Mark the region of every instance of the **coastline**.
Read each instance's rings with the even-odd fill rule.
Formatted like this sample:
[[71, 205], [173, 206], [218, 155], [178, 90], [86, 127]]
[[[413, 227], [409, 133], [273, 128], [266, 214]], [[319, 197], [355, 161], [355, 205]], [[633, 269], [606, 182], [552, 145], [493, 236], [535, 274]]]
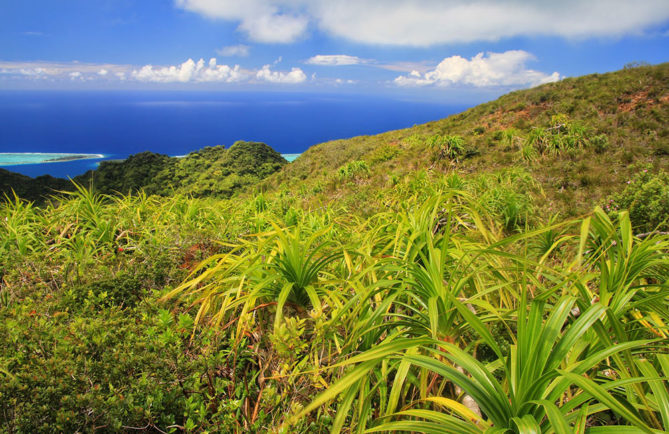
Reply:
[[[109, 155], [99, 154], [69, 153], [41, 153], [37, 152], [15, 153], [4, 153], [0, 152], [0, 167], [5, 166], [12, 166], [34, 164], [57, 163], [68, 162], [81, 160], [104, 159]], [[288, 162], [292, 162], [302, 154], [299, 153], [281, 154]], [[184, 158], [186, 155], [171, 156], [174, 158]], [[120, 158], [115, 160], [106, 160], [109, 161], [122, 161], [126, 158]]]
[[105, 158], [104, 154], [65, 153], [49, 153], [28, 152], [24, 153], [0, 153], [0, 166], [11, 166], [31, 164], [37, 164], [54, 163], [76, 161], [80, 160], [101, 159]]

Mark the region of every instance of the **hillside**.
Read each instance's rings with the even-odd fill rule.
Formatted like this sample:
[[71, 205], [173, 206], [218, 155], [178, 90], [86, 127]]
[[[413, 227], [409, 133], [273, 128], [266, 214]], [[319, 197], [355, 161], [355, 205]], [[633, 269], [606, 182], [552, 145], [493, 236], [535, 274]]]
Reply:
[[[353, 208], [367, 207], [367, 215], [380, 208], [370, 205], [377, 191], [391, 187], [407, 176], [425, 170], [429, 176], [454, 173], [466, 177], [515, 168], [525, 171], [539, 184], [533, 195], [544, 212], [558, 211], [566, 215], [580, 215], [601, 204], [611, 194], [621, 191], [640, 168], [656, 171], [669, 169], [669, 64], [625, 69], [617, 72], [566, 79], [527, 90], [516, 91], [448, 118], [413, 127], [372, 136], [364, 136], [324, 143], [311, 147], [294, 162], [268, 179], [264, 187], [279, 190], [301, 183], [300, 198], [306, 204], [318, 205], [335, 199], [343, 200]], [[449, 137], [461, 138], [460, 150], [450, 158], [444, 155]], [[364, 166], [358, 176], [343, 178], [337, 173], [356, 163]]]
[[53, 177], [48, 175], [33, 178], [17, 173], [0, 168], [0, 195], [5, 195], [12, 197], [13, 193], [22, 198], [30, 200], [38, 200], [41, 196], [54, 194], [58, 191], [66, 190], [71, 188], [71, 182], [67, 180]]
[[[0, 204], [0, 432], [105, 432], [346, 433], [350, 432], [563, 433], [667, 432], [669, 423], [669, 176], [666, 171], [667, 64], [571, 80], [511, 94], [447, 119], [404, 130], [319, 144], [289, 165], [263, 144], [238, 143], [229, 149], [207, 148], [181, 159], [142, 153], [89, 174], [97, 188], [79, 186], [42, 206], [12, 197]], [[141, 187], [155, 194], [98, 194]], [[234, 189], [246, 183], [246, 192], [227, 197]]]
[[229, 197], [235, 192], [245, 187], [256, 183], [282, 167], [287, 162], [279, 153], [263, 143], [238, 141], [228, 149], [221, 146], [208, 147], [179, 158], [146, 152], [134, 155], [125, 160], [114, 162], [102, 162], [99, 168], [74, 179], [83, 186], [91, 183], [97, 191], [107, 194], [144, 190], [147, 194], [168, 195], [181, 193], [196, 196]]
[[[287, 162], [282, 156], [264, 143], [237, 141], [228, 150], [222, 146], [208, 147], [179, 158], [150, 152], [144, 152], [132, 155], [124, 160], [103, 161], [96, 170], [91, 170], [73, 179], [78, 184], [89, 187], [102, 194], [125, 194], [142, 190], [147, 194], [164, 196], [176, 194], [186, 194], [197, 197], [208, 196], [221, 198], [228, 197], [246, 187], [254, 184], [281, 168]], [[13, 188], [21, 198], [41, 202], [58, 191], [74, 191], [74, 186], [70, 181], [48, 176], [32, 178], [0, 169], [0, 193], [10, 194]]]

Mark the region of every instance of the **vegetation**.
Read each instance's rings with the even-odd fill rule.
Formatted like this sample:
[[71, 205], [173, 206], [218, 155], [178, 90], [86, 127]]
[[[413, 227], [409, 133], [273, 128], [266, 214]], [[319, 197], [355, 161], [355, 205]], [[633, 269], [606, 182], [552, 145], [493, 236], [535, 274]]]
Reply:
[[[213, 197], [228, 198], [245, 187], [252, 185], [278, 170], [287, 162], [278, 152], [263, 143], [238, 141], [228, 149], [221, 146], [207, 147], [181, 158], [146, 152], [133, 155], [124, 160], [103, 161], [98, 168], [74, 178], [74, 182], [91, 187], [102, 194], [127, 193], [142, 190], [146, 193], [164, 196], [175, 194], [187, 194], [198, 197]], [[48, 176], [33, 178], [0, 170], [0, 191], [11, 196], [13, 188], [20, 197], [41, 202], [56, 191], [73, 190], [73, 186], [69, 181]]]
[[67, 180], [57, 178], [47, 175], [33, 178], [0, 168], [0, 194], [4, 193], [11, 196], [13, 191], [20, 197], [31, 200], [36, 200], [45, 195], [51, 195], [58, 191], [67, 190], [71, 189], [72, 184]]
[[648, 167], [640, 167], [638, 172], [628, 181], [625, 189], [613, 197], [606, 206], [609, 211], [614, 213], [618, 210], [629, 210], [631, 221], [638, 230], [649, 232], [657, 230], [662, 231], [669, 231], [669, 174], [663, 171], [653, 174]]
[[[108, 194], [79, 185], [40, 206], [11, 194], [0, 207], [0, 429], [7, 432], [157, 431], [162, 432], [580, 432], [661, 432], [669, 429], [669, 246], [665, 159], [655, 151], [666, 139], [641, 144], [633, 162], [654, 155], [648, 164], [623, 171], [632, 175], [606, 197], [593, 166], [589, 183], [577, 178], [575, 187], [547, 185], [543, 171], [568, 163], [582, 164], [593, 152], [618, 169], [630, 148], [638, 130], [623, 126], [605, 133], [578, 106], [566, 116], [545, 114], [540, 105], [565, 108], [571, 95], [591, 95], [597, 107], [599, 83], [633, 86], [619, 77], [648, 84], [667, 76], [663, 65], [554, 84], [502, 97], [507, 106], [490, 103], [458, 116], [410, 130], [319, 145], [272, 176], [273, 163], [244, 172], [245, 148], [224, 166], [223, 149], [211, 148], [177, 161], [143, 154], [125, 163], [137, 166], [131, 182], [176, 180], [166, 190]], [[230, 177], [270, 177], [230, 199], [222, 185], [194, 172], [198, 159], [206, 160], [204, 172]], [[504, 127], [482, 120], [489, 115], [517, 120]], [[479, 169], [481, 165], [505, 154], [515, 160]], [[582, 209], [586, 197], [596, 198], [587, 212]], [[155, 172], [139, 163], [145, 158], [154, 162]], [[665, 117], [666, 101], [653, 105]], [[573, 206], [559, 196], [571, 190]], [[186, 180], [199, 188], [182, 193]], [[552, 92], [564, 85], [565, 100]], [[616, 183], [624, 174], [609, 170]], [[515, 117], [529, 108], [533, 117]]]
[[[595, 204], [604, 207], [611, 196], [622, 190], [635, 173], [634, 165], [650, 165], [649, 172], [669, 171], [669, 63], [660, 65], [632, 67], [613, 73], [572, 78], [526, 90], [513, 92], [448, 118], [378, 135], [331, 141], [311, 147], [297, 160], [262, 183], [269, 190], [289, 189], [296, 181], [305, 187], [301, 199], [304, 207], [316, 207], [333, 199], [344, 200], [351, 209], [365, 204], [363, 212], [368, 216], [384, 209], [383, 200], [374, 199], [387, 185], [423, 169], [439, 173], [478, 174], [523, 167], [540, 187], [534, 196], [541, 215], [559, 212], [564, 216], [575, 217], [588, 213]], [[366, 161], [370, 170], [365, 182], [357, 184], [334, 182], [332, 173], [351, 161]], [[446, 147], [446, 138], [454, 142], [456, 146]]]

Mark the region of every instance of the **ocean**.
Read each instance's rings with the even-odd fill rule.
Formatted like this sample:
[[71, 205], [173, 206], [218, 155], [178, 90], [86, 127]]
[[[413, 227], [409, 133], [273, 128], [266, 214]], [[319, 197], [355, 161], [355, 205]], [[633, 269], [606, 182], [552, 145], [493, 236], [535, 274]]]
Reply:
[[[374, 134], [440, 119], [464, 110], [468, 107], [434, 103], [405, 101], [383, 97], [339, 94], [322, 94], [253, 92], [113, 91], [82, 92], [78, 91], [1, 91], [0, 96], [0, 153], [102, 154], [104, 159], [119, 159], [138, 152], [149, 151], [175, 156], [183, 155], [206, 146], [222, 145], [229, 146], [238, 140], [264, 142], [283, 154], [299, 154], [311, 146], [328, 140]], [[65, 162], [11, 165], [0, 156], [0, 167], [31, 176], [48, 174], [61, 177], [75, 176], [95, 167], [101, 159], [87, 159]]]

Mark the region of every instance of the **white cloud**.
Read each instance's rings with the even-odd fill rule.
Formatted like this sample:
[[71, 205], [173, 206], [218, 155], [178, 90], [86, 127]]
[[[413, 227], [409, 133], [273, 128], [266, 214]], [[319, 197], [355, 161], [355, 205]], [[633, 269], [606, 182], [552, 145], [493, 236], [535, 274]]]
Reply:
[[50, 62], [30, 61], [26, 62], [0, 61], [0, 73], [4, 75], [27, 78], [42, 79], [48, 78], [51, 79], [88, 79], [95, 76], [102, 76], [106, 75], [101, 71], [111, 72], [126, 71], [131, 67], [127, 65], [99, 64], [94, 64], [75, 62]]
[[234, 56], [243, 57], [248, 57], [250, 50], [250, 46], [239, 44], [241, 45], [227, 46], [215, 51], [221, 56], [228, 57], [236, 57]]
[[433, 70], [423, 73], [413, 70], [410, 74], [397, 77], [394, 81], [398, 86], [425, 86], [430, 85], [447, 86], [459, 84], [478, 87], [497, 86], [534, 86], [545, 83], [557, 81], [561, 76], [556, 72], [549, 74], [526, 68], [525, 63], [534, 58], [530, 53], [520, 50], [513, 50], [502, 53], [480, 53], [468, 60], [460, 56], [453, 56], [446, 58]]
[[194, 82], [222, 82], [229, 83], [242, 81], [246, 79], [247, 75], [238, 65], [231, 67], [227, 65], [217, 65], [216, 58], [211, 58], [206, 66], [203, 58], [196, 62], [190, 59], [177, 66], [175, 65], [155, 68], [151, 65], [145, 65], [141, 69], [132, 71], [132, 76], [137, 80], [146, 82], [167, 83], [179, 82], [183, 83]]
[[30, 80], [41, 80], [45, 79], [71, 81], [99, 81], [103, 80], [108, 83], [115, 80], [119, 82], [168, 83], [236, 83], [257, 84], [261, 83], [296, 84], [306, 81], [306, 76], [300, 68], [293, 68], [289, 71], [274, 71], [273, 67], [281, 61], [281, 57], [272, 65], [266, 65], [259, 69], [246, 69], [236, 65], [232, 66], [224, 64], [219, 65], [214, 57], [207, 62], [203, 58], [196, 61], [189, 59], [180, 64], [158, 66], [150, 65], [138, 66], [106, 64], [89, 64], [76, 62], [62, 63], [0, 61], [0, 75], [11, 79]]
[[290, 72], [271, 71], [270, 65], [264, 65], [256, 74], [256, 79], [260, 81], [264, 81], [272, 83], [293, 84], [303, 83], [306, 79], [306, 76], [300, 68], [292, 68]]
[[259, 42], [272, 42], [285, 43], [292, 42], [305, 33], [308, 23], [308, 18], [283, 4], [269, 0], [247, 0], [243, 1], [235, 0], [176, 0], [176, 6], [213, 18], [239, 22], [238, 29], [246, 33], [250, 39]]
[[286, 43], [293, 42], [299, 38], [306, 30], [308, 21], [305, 17], [274, 14], [263, 15], [247, 17], [242, 20], [239, 28], [247, 33], [251, 39], [258, 42], [271, 43]]
[[507, 37], [540, 35], [572, 38], [617, 36], [640, 33], [669, 19], [669, 2], [665, 0], [563, 0], [559, 2], [528, 0], [367, 0], [345, 1], [320, 0], [188, 0], [175, 0], [178, 7], [212, 18], [238, 22], [240, 30], [246, 33], [250, 39], [261, 42], [292, 42], [305, 34], [311, 24], [332, 35], [361, 43], [418, 46], [479, 41], [492, 41]]
[[356, 56], [344, 55], [317, 55], [312, 57], [305, 62], [308, 64], [326, 66], [336, 66], [355, 65], [369, 62], [365, 59], [362, 59]]

